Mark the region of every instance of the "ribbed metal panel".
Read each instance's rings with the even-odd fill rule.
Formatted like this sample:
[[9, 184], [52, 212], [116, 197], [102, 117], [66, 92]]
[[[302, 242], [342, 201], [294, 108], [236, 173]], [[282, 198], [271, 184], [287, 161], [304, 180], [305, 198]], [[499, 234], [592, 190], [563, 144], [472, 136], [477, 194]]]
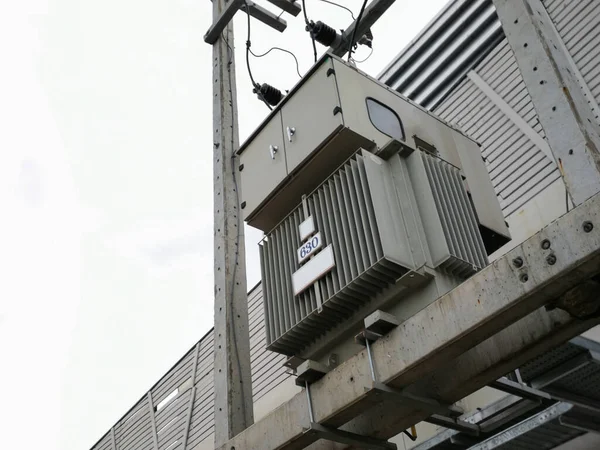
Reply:
[[[202, 441], [212, 441], [214, 428], [213, 335], [212, 331], [206, 335], [172, 368], [155, 385], [150, 391], [152, 399], [152, 408], [147, 394], [132, 408], [115, 425], [92, 449], [97, 450], [156, 450], [155, 437], [158, 444], [158, 450], [189, 450], [195, 448]], [[267, 351], [263, 308], [262, 289], [259, 284], [249, 295], [249, 312], [253, 397], [255, 402], [259, 400], [268, 392], [290, 377], [283, 366], [285, 356]], [[176, 396], [166, 403], [160, 403], [178, 389]], [[115, 446], [113, 444], [113, 429]]]
[[[395, 155], [393, 161], [387, 162], [361, 150], [306, 198], [307, 209], [321, 235], [325, 246], [332, 245], [336, 267], [297, 296], [293, 292], [292, 275], [301, 268], [296, 251], [302, 244], [298, 227], [305, 219], [304, 205], [300, 205], [264, 239], [260, 249], [263, 282], [265, 287], [266, 341], [269, 349], [289, 355], [295, 354], [368, 303], [382, 290], [396, 283], [407, 271], [415, 268], [405, 220], [414, 223], [417, 204], [421, 214], [426, 214], [430, 221], [439, 222], [439, 227], [427, 227], [427, 239], [436, 245], [431, 265], [459, 278], [467, 277], [487, 265], [487, 255], [479, 230], [475, 212], [466, 190], [460, 170], [439, 158], [420, 151], [404, 156]], [[396, 190], [405, 190], [404, 181], [412, 184], [412, 192], [419, 192], [418, 197], [401, 206]], [[417, 172], [406, 178], [412, 167]]]
[[422, 153], [423, 160], [440, 218], [445, 237], [451, 255], [441, 266], [449, 273], [457, 276], [464, 277], [470, 275], [486, 266], [488, 262], [484, 244], [479, 231], [474, 209], [469, 199], [463, 184], [463, 180], [459, 169], [434, 156]]
[[491, 0], [456, 0], [450, 2], [414, 40], [407, 46], [379, 76], [380, 80], [421, 105], [429, 109], [435, 108], [461, 81], [469, 70], [485, 57], [490, 50], [504, 37], [503, 32]]
[[[383, 289], [391, 285], [409, 269], [397, 263], [384, 248], [379, 228], [382, 219], [376, 215], [373, 199], [374, 195], [386, 196], [384, 192], [372, 193], [363, 155], [356, 155], [307, 198], [308, 208], [326, 245], [332, 244], [336, 267], [314, 285], [295, 297], [291, 282], [292, 274], [301, 267], [295, 255], [301, 244], [298, 228], [304, 219], [302, 205], [293, 211], [278, 227], [265, 238], [260, 249], [265, 289], [265, 312], [267, 316], [267, 342], [270, 349], [286, 354], [293, 354], [349, 316]], [[322, 308], [320, 308], [317, 289], [320, 293]]]
[[[509, 117], [468, 79], [464, 79], [461, 84], [433, 111], [439, 116], [457, 127], [482, 145], [482, 153], [505, 216], [507, 217], [561, 176], [553, 163], [524, 133]], [[544, 138], [544, 134], [512, 51], [505, 38], [474, 70], [515, 112], [527, 122], [532, 129]]]
[[594, 100], [591, 105], [597, 119], [599, 118], [598, 103], [600, 99], [600, 3], [595, 0], [580, 0], [576, 1], [560, 0], [554, 0], [545, 2], [546, 8], [556, 27], [562, 39], [581, 75], [580, 83], [587, 86]]

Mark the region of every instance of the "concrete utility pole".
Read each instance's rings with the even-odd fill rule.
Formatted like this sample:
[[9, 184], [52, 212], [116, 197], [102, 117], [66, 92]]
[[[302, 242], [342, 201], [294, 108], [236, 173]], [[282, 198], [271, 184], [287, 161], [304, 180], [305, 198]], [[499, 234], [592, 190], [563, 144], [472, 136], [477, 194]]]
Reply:
[[[239, 146], [235, 69], [233, 25], [231, 21], [236, 12], [241, 9], [258, 20], [281, 32], [288, 26], [283, 19], [249, 0], [213, 0], [213, 23], [203, 39], [213, 47], [213, 140], [214, 242], [214, 266], [215, 324], [214, 329], [215, 443], [218, 447], [253, 424], [253, 412], [245, 257], [245, 246], [243, 222], [241, 214], [237, 162], [235, 152]], [[268, 0], [288, 13], [297, 16], [301, 8], [290, 0]]]
[[493, 0], [496, 9], [509, 43], [513, 51], [540, 121], [546, 135], [546, 139], [561, 173], [568, 192], [574, 204], [578, 205], [600, 191], [600, 128], [597, 121], [598, 111], [594, 114], [577, 77], [579, 72], [568, 52], [545, 7], [541, 0]]
[[[232, 19], [237, 11], [241, 9], [252, 17], [281, 32], [288, 26], [284, 20], [249, 0], [213, 0], [213, 24], [204, 36], [205, 41], [213, 46], [213, 66], [214, 220], [214, 262], [215, 316], [214, 337], [215, 443], [218, 448], [253, 424], [253, 414], [246, 279], [243, 222], [241, 215], [238, 174], [235, 152], [239, 146]], [[367, 30], [395, 0], [374, 0], [365, 11], [360, 27]], [[267, 0], [291, 15], [297, 16], [302, 10], [295, 0]], [[358, 24], [354, 23], [344, 37], [344, 48], [338, 49], [338, 54], [343, 55], [353, 39], [358, 40], [363, 35], [352, 31]]]
[[[233, 35], [233, 24], [229, 21], [213, 45], [213, 112], [214, 226], [214, 284], [215, 306], [214, 346], [215, 422], [215, 445], [220, 446], [253, 423], [253, 416], [247, 296], [243, 222], [240, 211], [239, 183], [235, 152], [239, 145]], [[217, 21], [226, 7], [226, 0], [213, 0], [213, 21]]]

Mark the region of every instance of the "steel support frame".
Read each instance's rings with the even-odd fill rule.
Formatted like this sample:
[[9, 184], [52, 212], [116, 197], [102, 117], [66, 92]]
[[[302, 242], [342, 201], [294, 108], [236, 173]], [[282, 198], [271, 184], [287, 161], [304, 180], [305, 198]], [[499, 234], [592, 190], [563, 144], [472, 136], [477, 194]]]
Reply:
[[579, 83], [576, 74], [570, 68], [571, 61], [559, 34], [541, 0], [492, 0], [495, 6], [506, 36], [514, 54], [556, 163], [560, 170], [568, 192], [574, 204], [578, 205], [600, 191], [600, 127]]
[[544, 424], [557, 419], [562, 415], [571, 410], [573, 406], [567, 403], [557, 403], [516, 425], [470, 448], [470, 450], [490, 450], [499, 447], [516, 438], [523, 435]]
[[[451, 404], [520, 366], [532, 358], [580, 334], [598, 323], [600, 319], [577, 320], [560, 310], [547, 311], [542, 307], [597, 273], [600, 266], [600, 225], [584, 231], [583, 222], [600, 223], [600, 195], [597, 195], [546, 227], [446, 295], [440, 298], [370, 346], [377, 368], [378, 379], [390, 386], [447, 404]], [[388, 439], [432, 414], [377, 395], [370, 371], [366, 348], [311, 385], [314, 422], [362, 435]], [[287, 449], [305, 448], [312, 443], [314, 449], [343, 447], [322, 446], [304, 432], [310, 424], [305, 394], [300, 393], [220, 448]], [[556, 256], [556, 262], [550, 266], [545, 258], [550, 251]], [[519, 269], [513, 265], [513, 260], [519, 256], [525, 262]], [[543, 240], [551, 241], [551, 250], [541, 249]]]

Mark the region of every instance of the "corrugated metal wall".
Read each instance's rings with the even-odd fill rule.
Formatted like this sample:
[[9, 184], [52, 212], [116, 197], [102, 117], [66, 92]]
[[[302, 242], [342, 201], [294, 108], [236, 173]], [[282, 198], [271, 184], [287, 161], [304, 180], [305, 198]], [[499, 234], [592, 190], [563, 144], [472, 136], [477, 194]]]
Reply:
[[[212, 329], [128, 412], [115, 425], [92, 449], [97, 450], [182, 450], [194, 449], [200, 442], [207, 441], [212, 445], [214, 421], [213, 350], [213, 334]], [[249, 295], [249, 316], [253, 395], [255, 403], [270, 391], [290, 377], [283, 368], [284, 356], [266, 351], [266, 340], [261, 286], [257, 285]]]
[[[495, 103], [482, 92], [469, 78], [465, 78], [455, 90], [433, 111], [442, 118], [453, 124], [482, 145], [482, 153], [505, 215], [508, 216], [551, 183], [558, 179], [560, 175], [554, 164]], [[520, 115], [542, 138], [544, 134], [514, 57], [506, 39], [503, 39], [489, 55], [473, 69], [489, 86], [509, 104], [516, 114]]]
[[598, 102], [600, 102], [600, 5], [597, 0], [546, 0], [545, 4], [548, 12], [583, 79], [581, 84], [585, 83], [584, 92], [588, 90], [591, 94], [589, 99], [597, 119], [599, 118]]

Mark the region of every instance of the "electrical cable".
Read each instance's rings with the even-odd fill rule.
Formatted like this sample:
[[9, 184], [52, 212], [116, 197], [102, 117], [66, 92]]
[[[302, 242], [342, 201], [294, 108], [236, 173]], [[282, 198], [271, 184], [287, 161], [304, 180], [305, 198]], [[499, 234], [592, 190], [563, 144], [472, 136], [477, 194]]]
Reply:
[[366, 62], [372, 55], [373, 53], [373, 49], [371, 46], [369, 54], [364, 59], [360, 60], [351, 59], [356, 63], [362, 63]]
[[294, 53], [288, 50], [284, 49], [280, 47], [271, 47], [270, 49], [265, 52], [261, 54], [256, 54], [250, 50], [250, 52], [254, 57], [259, 58], [263, 57], [267, 55], [272, 51], [274, 50], [278, 50], [289, 54], [294, 58], [296, 66], [296, 70], [299, 77], [302, 78], [302, 76], [300, 72], [298, 59]]
[[260, 90], [260, 85], [255, 82], [251, 69], [249, 55], [250, 57], [251, 37], [251, 20], [249, 12], [249, 7], [247, 1], [244, 0], [245, 5], [246, 9], [247, 21], [247, 29], [246, 52], [246, 63], [249, 76], [254, 90], [258, 96], [269, 109], [269, 111], [273, 109], [266, 100], [262, 94]]
[[319, 0], [322, 2], [327, 3], [334, 6], [338, 7], [345, 10], [349, 12], [352, 18], [352, 20], [355, 20], [355, 17], [351, 9], [348, 8], [342, 5], [332, 1], [328, 0]]
[[309, 33], [311, 38], [314, 56], [314, 62], [318, 61], [317, 60], [317, 50], [314, 36], [313, 35], [311, 28], [312, 28], [307, 15], [306, 9], [305, 0], [302, 0], [302, 7], [305, 20], [306, 28], [306, 29]]
[[364, 1], [361, 8], [357, 18], [355, 22], [355, 26], [353, 30], [352, 36], [350, 42], [348, 54], [348, 61], [352, 60], [351, 59], [354, 43], [355, 38], [356, 36], [356, 32], [358, 28], [364, 12], [365, 8], [367, 4], [368, 0], [364, 0]]

